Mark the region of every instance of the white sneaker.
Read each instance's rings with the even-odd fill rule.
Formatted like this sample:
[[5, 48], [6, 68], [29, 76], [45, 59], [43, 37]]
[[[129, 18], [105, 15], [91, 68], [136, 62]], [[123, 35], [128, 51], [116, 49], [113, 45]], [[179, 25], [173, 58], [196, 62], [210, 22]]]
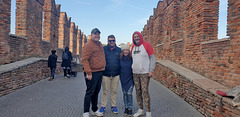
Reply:
[[138, 117], [142, 115], [144, 115], [143, 110], [142, 109], [138, 109], [137, 113], [134, 114], [133, 117]]
[[92, 116], [96, 116], [101, 117], [103, 116], [103, 113], [99, 112], [99, 110], [96, 110], [98, 111], [92, 112]]
[[82, 117], [89, 117], [89, 112], [85, 112], [85, 114], [84, 112]]
[[146, 112], [146, 117], [152, 117], [151, 114], [151, 112]]

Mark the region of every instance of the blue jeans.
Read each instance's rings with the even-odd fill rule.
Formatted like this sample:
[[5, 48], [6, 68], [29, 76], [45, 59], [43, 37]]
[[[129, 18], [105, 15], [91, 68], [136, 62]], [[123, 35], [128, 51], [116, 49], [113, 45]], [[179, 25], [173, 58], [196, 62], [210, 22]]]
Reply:
[[51, 76], [54, 80], [54, 76], [56, 68], [50, 68], [51, 70]]
[[133, 99], [132, 95], [133, 89], [133, 85], [127, 90], [129, 91], [125, 91], [122, 87], [123, 97], [125, 109], [126, 107], [128, 110], [132, 110], [133, 108]]

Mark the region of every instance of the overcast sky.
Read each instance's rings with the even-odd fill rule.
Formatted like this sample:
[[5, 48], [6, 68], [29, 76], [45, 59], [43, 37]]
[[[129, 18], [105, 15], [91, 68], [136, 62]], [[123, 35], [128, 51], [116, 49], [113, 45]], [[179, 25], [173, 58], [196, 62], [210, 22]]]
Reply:
[[[55, 0], [56, 4], [61, 4], [61, 12], [66, 12], [68, 17], [71, 17], [73, 22], [87, 35], [90, 35], [92, 29], [96, 27], [101, 31], [101, 39], [102, 43], [107, 43], [107, 36], [111, 34], [115, 35], [117, 42], [117, 44], [131, 42], [131, 36], [134, 31], [141, 31], [149, 18], [149, 16], [153, 15], [153, 8], [156, 8], [159, 0]], [[227, 13], [227, 0], [220, 0], [219, 25], [219, 33], [218, 38], [222, 38], [226, 37]], [[11, 28], [15, 26], [15, 13], [12, 13], [12, 24]], [[15, 7], [15, 0], [12, 0], [12, 12]], [[11, 29], [11, 33], [15, 32], [13, 28]]]

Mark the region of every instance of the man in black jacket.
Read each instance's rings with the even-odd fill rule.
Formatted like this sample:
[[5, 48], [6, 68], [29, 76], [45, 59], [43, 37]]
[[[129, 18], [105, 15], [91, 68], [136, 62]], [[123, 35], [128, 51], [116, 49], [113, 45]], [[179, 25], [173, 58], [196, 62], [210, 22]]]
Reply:
[[56, 50], [52, 50], [51, 53], [52, 53], [48, 58], [48, 67], [50, 67], [51, 72], [51, 76], [49, 80], [50, 81], [54, 79], [54, 76], [56, 68], [57, 64], [56, 66], [58, 56], [56, 54], [55, 56]]
[[113, 112], [114, 113], [118, 113], [117, 107], [116, 106], [116, 102], [117, 88], [119, 83], [120, 67], [120, 56], [121, 50], [120, 48], [116, 46], [116, 42], [115, 37], [114, 35], [109, 35], [108, 38], [108, 45], [106, 46], [104, 46], [104, 51], [105, 53], [106, 65], [104, 73], [103, 71], [102, 88], [103, 89], [102, 94], [101, 107], [99, 111], [99, 112], [103, 113], [105, 111], [108, 99], [108, 96], [109, 90], [110, 88], [110, 92], [111, 108]]

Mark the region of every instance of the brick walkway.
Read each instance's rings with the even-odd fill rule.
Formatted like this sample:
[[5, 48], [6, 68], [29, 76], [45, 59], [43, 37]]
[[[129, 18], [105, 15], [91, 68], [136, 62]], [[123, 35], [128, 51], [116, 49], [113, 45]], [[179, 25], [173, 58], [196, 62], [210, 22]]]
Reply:
[[[58, 75], [55, 80], [50, 82], [46, 79], [38, 82], [30, 86], [23, 88], [3, 97], [0, 97], [0, 117], [81, 117], [83, 112], [83, 100], [86, 88], [82, 73], [78, 73], [78, 75], [76, 78], [64, 79], [62, 75]], [[204, 117], [202, 115], [187, 103], [180, 98], [155, 80], [151, 80], [150, 83], [151, 108], [152, 112], [152, 117]], [[119, 114], [112, 114], [110, 107], [110, 103], [108, 103], [108, 106], [104, 115], [104, 117], [122, 117], [124, 116], [123, 112], [124, 108], [122, 97], [121, 86], [119, 85], [117, 97], [117, 103], [119, 111]], [[134, 90], [133, 95], [134, 93], [134, 113], [138, 109]], [[99, 102], [100, 107], [101, 93], [100, 91]]]

